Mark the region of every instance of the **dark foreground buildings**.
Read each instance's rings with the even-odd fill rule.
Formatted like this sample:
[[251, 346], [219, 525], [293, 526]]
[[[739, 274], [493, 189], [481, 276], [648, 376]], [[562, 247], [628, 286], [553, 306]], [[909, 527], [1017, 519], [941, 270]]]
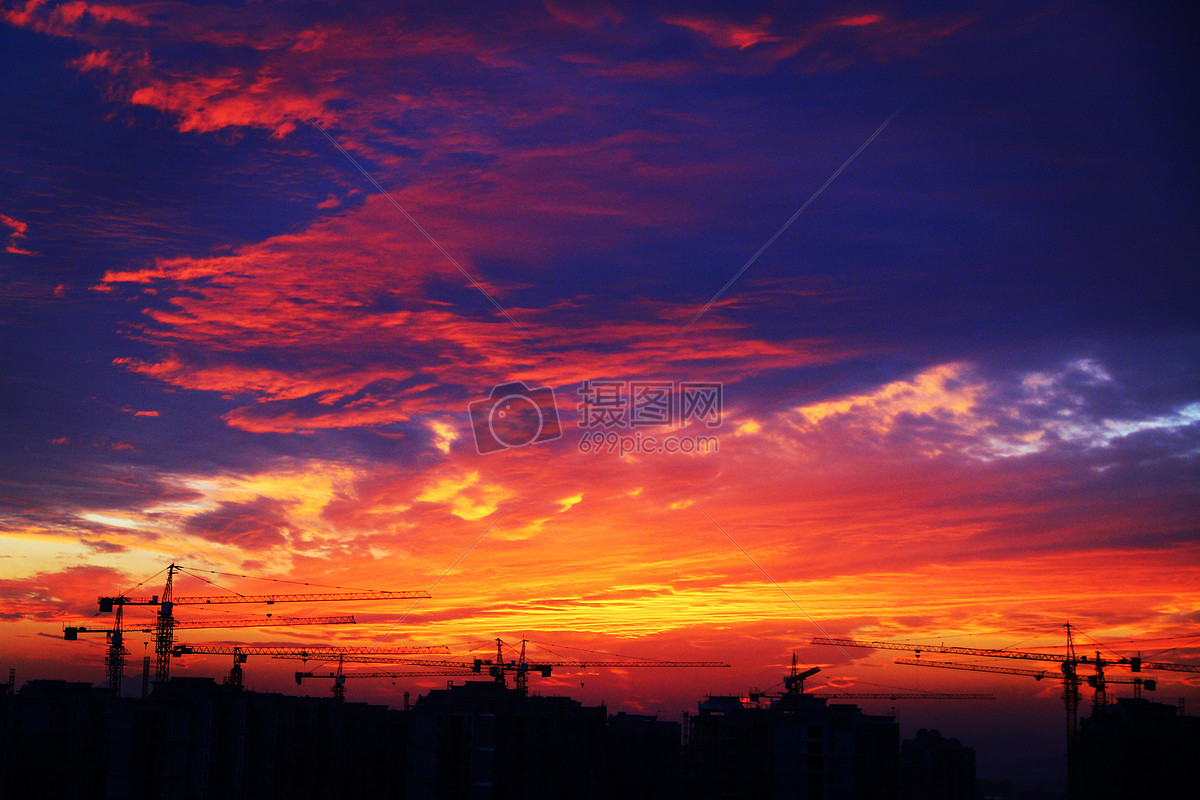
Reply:
[[493, 682], [474, 682], [430, 692], [419, 700], [410, 715], [408, 762], [410, 766], [408, 798], [481, 798], [519, 796], [532, 798], [591, 797], [604, 776], [602, 760], [606, 719], [603, 707], [586, 707], [566, 697], [530, 697]]
[[898, 797], [899, 728], [894, 718], [866, 715], [854, 705], [829, 704], [825, 699], [799, 692], [788, 692], [764, 706], [734, 697], [711, 697], [700, 704], [698, 714], [691, 719], [687, 770], [692, 780], [688, 795], [699, 800], [736, 800], [740, 798], [771, 798], [777, 800], [894, 800]]
[[31, 681], [17, 692], [0, 694], [0, 799], [141, 800], [368, 798], [375, 800], [540, 800], [719, 798], [895, 798], [898, 731], [892, 718], [868, 717], [855, 708], [799, 694], [781, 698], [769, 708], [744, 705], [735, 698], [709, 698], [690, 722], [690, 749], [681, 747], [681, 725], [642, 715], [616, 714], [563, 697], [529, 696], [494, 682], [470, 682], [427, 693], [407, 712], [358, 703], [244, 691], [206, 678], [177, 678], [159, 685], [144, 699], [122, 698], [86, 683]]
[[1075, 796], [1091, 800], [1194, 797], [1198, 789], [1198, 766], [1200, 762], [1200, 717], [1180, 715], [1177, 707], [1141, 699], [1120, 698], [1116, 703], [1104, 706], [1083, 721], [1076, 739], [1078, 773], [1073, 785]]
[[[973, 751], [928, 730], [901, 744], [895, 720], [795, 691], [761, 702], [710, 696], [687, 722], [687, 728], [647, 716], [608, 713], [563, 697], [529, 696], [493, 682], [471, 682], [427, 693], [409, 711], [317, 698], [248, 692], [207, 679], [177, 678], [160, 685], [145, 699], [122, 698], [86, 683], [31, 681], [18, 691], [0, 692], [0, 800], [135, 800], [363, 798], [374, 800], [643, 799], [882, 800], [963, 800], [974, 797]], [[1200, 718], [1180, 716], [1174, 707], [1141, 700], [1121, 700], [1085, 721], [1077, 738], [1075, 788], [1088, 799], [1192, 796], [1195, 763], [1200, 763]]]
[[976, 800], [976, 762], [974, 750], [961, 744], [958, 740], [944, 737], [938, 731], [921, 729], [913, 739], [904, 741], [900, 748], [900, 800]]
[[176, 678], [160, 686], [146, 699], [116, 698], [109, 690], [65, 681], [30, 681], [18, 693], [0, 698], [0, 798], [84, 800], [88, 798], [178, 800], [253, 798], [257, 800], [351, 797], [401, 797], [403, 772], [395, 767], [405, 747], [402, 714], [380, 706], [248, 692], [203, 678]]

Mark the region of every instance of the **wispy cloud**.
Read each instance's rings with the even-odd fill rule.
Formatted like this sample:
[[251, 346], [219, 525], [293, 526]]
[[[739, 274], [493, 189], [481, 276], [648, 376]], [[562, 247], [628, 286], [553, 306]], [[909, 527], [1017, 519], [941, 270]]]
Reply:
[[19, 240], [24, 240], [27, 236], [28, 225], [25, 223], [2, 214], [0, 214], [0, 224], [9, 229], [8, 240], [6, 247], [6, 252], [17, 255], [38, 255], [36, 253], [19, 246]]

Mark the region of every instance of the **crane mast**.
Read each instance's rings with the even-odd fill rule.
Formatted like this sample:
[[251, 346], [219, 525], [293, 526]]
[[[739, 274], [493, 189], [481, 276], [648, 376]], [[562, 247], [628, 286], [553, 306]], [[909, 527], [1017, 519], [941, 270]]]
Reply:
[[153, 635], [155, 643], [156, 661], [154, 681], [161, 682], [168, 680], [170, 668], [170, 652], [173, 641], [174, 620], [173, 613], [173, 578], [177, 567], [173, 562], [168, 568], [167, 577], [160, 603]]
[[122, 609], [118, 609], [114, 617], [114, 625], [110, 633], [105, 662], [109, 689], [115, 693], [120, 693], [124, 670], [126, 656], [128, 651], [123, 644], [123, 618]]
[[1077, 719], [1078, 715], [1080, 681], [1077, 672], [1077, 666], [1078, 662], [1075, 651], [1072, 627], [1070, 623], [1065, 623], [1066, 632], [1067, 656], [1061, 665], [1063, 676], [1063, 698], [1067, 716], [1067, 727], [1068, 747], [1070, 748], [1074, 736], [1078, 729]]

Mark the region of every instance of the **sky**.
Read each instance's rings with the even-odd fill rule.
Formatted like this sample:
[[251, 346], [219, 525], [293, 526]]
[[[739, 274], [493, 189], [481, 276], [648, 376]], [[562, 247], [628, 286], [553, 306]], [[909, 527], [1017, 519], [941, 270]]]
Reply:
[[[792, 657], [823, 669], [810, 688], [996, 691], [1001, 701], [904, 705], [901, 722], [936, 724], [987, 754], [1058, 747], [1064, 718], [1054, 682], [894, 666], [895, 653], [810, 646], [821, 635], [1061, 651], [1071, 621], [1083, 648], [1192, 664], [1200, 659], [1200, 337], [1198, 248], [1197, 63], [1186, 29], [1165, 4], [979, 2], [715, 3], [146, 3], [5, 2], [0, 27], [0, 661], [28, 677], [103, 680], [103, 641], [62, 642], [62, 624], [97, 624], [96, 596], [160, 588], [168, 563], [185, 565], [176, 593], [266, 593], [315, 586], [431, 591], [423, 602], [289, 605], [286, 614], [355, 614], [356, 627], [190, 631], [187, 641], [380, 646], [445, 643], [457, 654], [485, 653], [496, 637], [568, 659], [597, 651], [638, 658], [728, 661], [730, 669], [559, 673], [533, 687], [621, 710], [676, 715], [702, 697], [777, 685]], [[295, 661], [250, 660], [248, 685], [290, 692]], [[397, 691], [442, 685], [432, 680], [352, 684], [352, 697], [395, 703]], [[173, 674], [224, 675], [226, 658], [177, 658]], [[179, 619], [263, 615], [267, 606], [226, 606], [218, 612], [179, 608]], [[1160, 694], [1200, 701], [1197, 682], [1162, 673]], [[130, 692], [148, 637], [131, 637]]]

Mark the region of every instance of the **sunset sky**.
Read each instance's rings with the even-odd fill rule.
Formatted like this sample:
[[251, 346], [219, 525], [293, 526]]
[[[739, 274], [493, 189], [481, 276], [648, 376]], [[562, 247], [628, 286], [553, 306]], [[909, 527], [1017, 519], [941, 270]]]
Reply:
[[[568, 659], [593, 650], [644, 658], [729, 661], [730, 670], [565, 672], [532, 687], [623, 710], [676, 715], [707, 693], [734, 694], [777, 684], [793, 654], [824, 671], [808, 685], [997, 692], [1001, 701], [900, 707], [902, 725], [934, 724], [974, 745], [1060, 741], [1064, 717], [1054, 682], [893, 666], [894, 653], [810, 647], [812, 636], [832, 635], [1058, 651], [1067, 620], [1079, 627], [1082, 649], [1200, 662], [1200, 312], [1197, 66], [1189, 29], [1163, 6], [1064, 2], [659, 3], [147, 3], [6, 1], [2, 5], [0, 78], [0, 667], [31, 677], [104, 680], [103, 637], [62, 642], [62, 624], [96, 624], [97, 595], [159, 590], [172, 560], [216, 582], [181, 576], [176, 593], [266, 593], [296, 588], [212, 572], [353, 588], [432, 590], [425, 602], [179, 609], [178, 618], [355, 613], [358, 626], [196, 632], [184, 642], [448, 644], [459, 656], [527, 638]], [[586, 388], [648, 382], [721, 385], [720, 421], [590, 428]], [[468, 408], [513, 380], [554, 394], [562, 436], [482, 453]], [[250, 659], [247, 685], [290, 692], [297, 663]], [[397, 692], [442, 682], [353, 683], [351, 698], [395, 703]], [[1200, 682], [1162, 673], [1159, 695], [1200, 703]], [[637, 437], [670, 438], [695, 452], [610, 452]], [[174, 674], [224, 676], [228, 658], [178, 658]], [[132, 693], [148, 637], [130, 635]]]

